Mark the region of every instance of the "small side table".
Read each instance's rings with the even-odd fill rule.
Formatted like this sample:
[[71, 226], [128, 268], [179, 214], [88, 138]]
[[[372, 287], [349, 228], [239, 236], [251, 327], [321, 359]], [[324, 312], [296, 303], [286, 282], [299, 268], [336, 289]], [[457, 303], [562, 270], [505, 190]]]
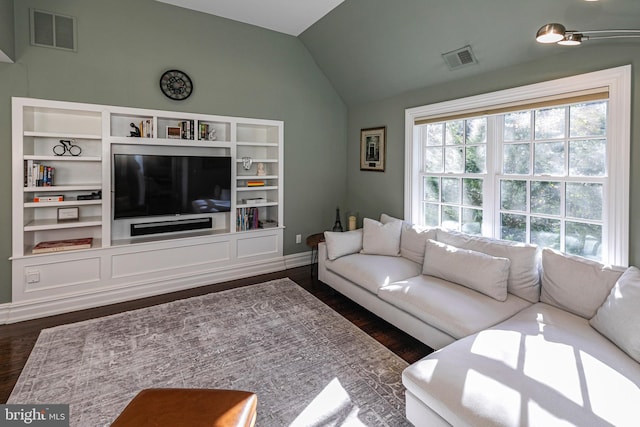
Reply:
[[312, 251], [310, 267], [311, 269], [311, 276], [313, 279], [314, 266], [318, 260], [318, 244], [325, 241], [324, 232], [321, 233], [317, 233], [311, 235], [306, 238], [306, 242], [307, 246], [311, 248]]

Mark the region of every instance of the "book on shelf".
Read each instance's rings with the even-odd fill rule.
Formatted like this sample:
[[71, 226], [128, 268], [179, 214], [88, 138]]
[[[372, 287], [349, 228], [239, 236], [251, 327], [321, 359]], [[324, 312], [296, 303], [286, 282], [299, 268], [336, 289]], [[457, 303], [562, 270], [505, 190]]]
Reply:
[[265, 181], [263, 180], [249, 180], [251, 181], [247, 181], [247, 187], [254, 187], [265, 186]]
[[92, 247], [93, 238], [77, 238], [75, 239], [70, 239], [50, 241], [43, 241], [34, 246], [32, 250], [32, 254], [44, 253], [59, 252], [72, 250], [87, 249]]
[[31, 160], [26, 160], [24, 163], [24, 187], [31, 187], [54, 186], [54, 180], [55, 168], [53, 167], [38, 163]]
[[139, 126], [140, 132], [140, 137], [145, 138], [149, 138], [153, 137], [153, 120], [151, 119], [146, 119], [141, 121]]
[[188, 121], [182, 121], [178, 124], [181, 130], [181, 139], [191, 140], [195, 138], [193, 138], [194, 132], [194, 123], [193, 119]]
[[244, 231], [259, 228], [259, 212], [257, 208], [237, 208], [237, 224], [236, 231]]

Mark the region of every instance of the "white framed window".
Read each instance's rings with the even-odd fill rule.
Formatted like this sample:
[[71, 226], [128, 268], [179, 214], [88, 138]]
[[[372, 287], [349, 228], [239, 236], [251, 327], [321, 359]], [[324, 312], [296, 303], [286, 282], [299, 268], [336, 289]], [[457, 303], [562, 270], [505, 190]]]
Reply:
[[626, 66], [406, 110], [405, 177], [405, 220], [424, 225], [437, 225], [470, 233], [535, 244], [617, 265], [627, 265], [628, 261], [631, 66]]

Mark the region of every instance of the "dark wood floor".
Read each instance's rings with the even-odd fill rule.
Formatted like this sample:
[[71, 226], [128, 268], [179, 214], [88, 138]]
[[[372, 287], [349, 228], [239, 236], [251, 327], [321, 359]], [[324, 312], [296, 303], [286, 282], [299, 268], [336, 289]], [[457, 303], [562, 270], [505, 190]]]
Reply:
[[7, 325], [0, 325], [0, 402], [6, 402], [31, 351], [41, 330], [60, 325], [109, 315], [129, 310], [147, 307], [189, 297], [258, 283], [279, 278], [288, 277], [331, 307], [409, 363], [413, 363], [431, 352], [430, 348], [379, 318], [317, 280], [311, 278], [309, 267], [300, 267], [279, 272], [202, 287], [91, 309]]

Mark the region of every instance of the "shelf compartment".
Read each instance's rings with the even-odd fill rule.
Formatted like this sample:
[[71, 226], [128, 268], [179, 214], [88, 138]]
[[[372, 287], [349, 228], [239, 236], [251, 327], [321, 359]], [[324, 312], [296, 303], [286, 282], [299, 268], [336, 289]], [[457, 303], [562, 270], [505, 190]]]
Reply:
[[24, 192], [57, 192], [80, 191], [94, 191], [102, 189], [102, 184], [96, 183], [97, 184], [85, 185], [72, 185], [50, 186], [28, 187], [24, 187]]
[[237, 125], [237, 135], [236, 139], [238, 144], [255, 143], [262, 143], [277, 144], [279, 141], [279, 132], [280, 128], [278, 126], [270, 125], [241, 123]]
[[24, 135], [32, 134], [32, 136], [48, 136], [64, 138], [66, 137], [90, 139], [99, 139], [102, 132], [102, 116], [100, 112], [96, 111], [79, 110], [50, 107], [38, 107], [25, 106], [23, 109], [23, 129]]
[[208, 120], [198, 120], [198, 124], [197, 139], [201, 141], [230, 141], [230, 134], [231, 124], [228, 122], [223, 122]]
[[82, 218], [77, 221], [59, 221], [56, 219], [49, 219], [35, 220], [24, 226], [24, 231], [27, 232], [47, 230], [52, 230], [72, 228], [101, 226], [102, 222], [102, 217], [88, 217], [86, 218]]
[[[111, 114], [110, 131], [110, 135], [114, 137], [129, 137], [132, 139], [143, 139], [154, 138], [156, 134], [156, 122], [153, 116], [149, 115], [123, 114]], [[131, 125], [132, 123], [139, 128], [141, 136], [139, 137], [131, 137], [131, 132], [135, 130]]]
[[63, 161], [80, 162], [101, 162], [103, 158], [96, 156], [67, 156], [45, 155], [25, 155], [24, 160], [44, 161], [53, 162]]
[[237, 187], [237, 191], [239, 192], [254, 191], [256, 191], [277, 190], [279, 186], [259, 186], [255, 187]]
[[190, 119], [175, 117], [158, 117], [157, 120], [158, 126], [157, 133], [157, 137], [163, 139], [181, 140], [194, 141], [197, 131], [195, 119]]
[[103, 204], [101, 199], [95, 199], [93, 200], [73, 200], [58, 202], [25, 202], [24, 205], [25, 208], [41, 208], [78, 206], [99, 205]]

